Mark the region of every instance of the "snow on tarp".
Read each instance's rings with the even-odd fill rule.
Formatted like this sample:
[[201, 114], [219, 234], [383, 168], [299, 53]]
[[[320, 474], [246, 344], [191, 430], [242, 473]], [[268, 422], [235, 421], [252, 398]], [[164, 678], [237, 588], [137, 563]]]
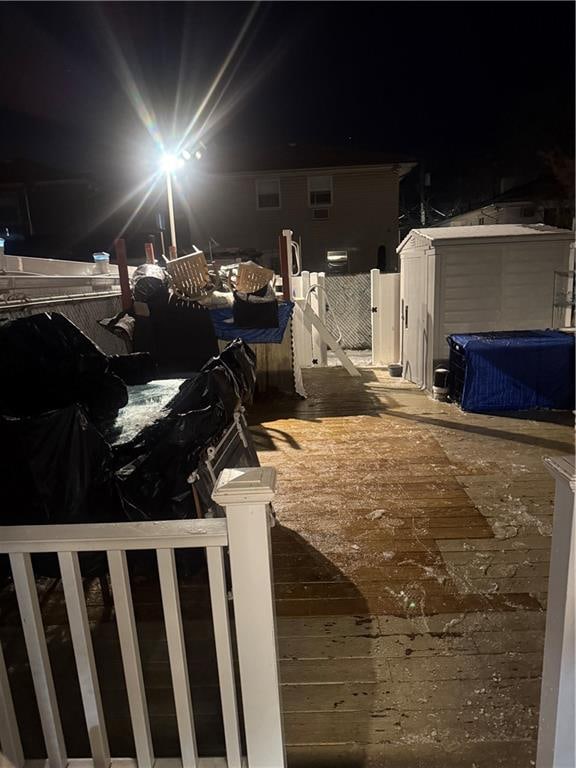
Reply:
[[454, 334], [448, 337], [450, 348], [450, 367], [453, 378], [459, 369], [464, 372], [461, 384], [460, 404], [464, 410], [478, 412], [509, 410], [549, 409], [570, 410], [574, 408], [574, 360], [575, 340], [573, 334], [552, 330], [507, 331], [471, 334]]

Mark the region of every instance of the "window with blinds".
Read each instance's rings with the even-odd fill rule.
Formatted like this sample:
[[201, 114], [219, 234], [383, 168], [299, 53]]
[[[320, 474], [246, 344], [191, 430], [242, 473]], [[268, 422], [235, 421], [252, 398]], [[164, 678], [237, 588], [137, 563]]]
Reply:
[[333, 189], [332, 176], [316, 176], [314, 177], [308, 177], [308, 200], [309, 206], [313, 208], [330, 207], [333, 202]]
[[256, 187], [257, 209], [262, 210], [277, 210], [281, 208], [280, 183], [279, 179], [256, 179]]

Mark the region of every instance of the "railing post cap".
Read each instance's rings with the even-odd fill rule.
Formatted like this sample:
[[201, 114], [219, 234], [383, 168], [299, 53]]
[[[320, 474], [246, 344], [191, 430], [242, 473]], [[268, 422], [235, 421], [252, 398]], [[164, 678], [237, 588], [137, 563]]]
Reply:
[[217, 481], [212, 494], [212, 499], [222, 506], [233, 504], [252, 503], [268, 503], [273, 499], [276, 486], [276, 470], [272, 467], [252, 467], [246, 468], [223, 469]]
[[572, 491], [576, 491], [576, 458], [572, 455], [562, 455], [554, 457], [545, 457], [544, 462], [549, 472], [557, 479], [562, 479], [568, 484]]

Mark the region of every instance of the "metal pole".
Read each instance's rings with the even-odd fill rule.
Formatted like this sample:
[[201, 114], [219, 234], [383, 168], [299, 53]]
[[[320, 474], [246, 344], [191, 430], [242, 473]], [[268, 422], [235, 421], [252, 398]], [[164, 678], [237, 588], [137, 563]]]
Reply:
[[169, 220], [171, 236], [171, 244], [177, 249], [174, 209], [173, 198], [172, 185], [171, 172], [166, 173], [167, 194], [168, 202]]
[[420, 190], [420, 222], [423, 227], [427, 226], [426, 225], [426, 212], [425, 189], [425, 176], [424, 167], [422, 163], [420, 165], [419, 192]]

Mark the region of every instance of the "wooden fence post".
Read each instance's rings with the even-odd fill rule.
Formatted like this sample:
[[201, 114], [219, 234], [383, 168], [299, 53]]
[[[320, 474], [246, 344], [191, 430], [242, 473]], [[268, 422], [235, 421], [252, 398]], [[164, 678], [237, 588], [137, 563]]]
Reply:
[[241, 694], [246, 734], [248, 768], [284, 768], [286, 764], [281, 710], [270, 535], [271, 518], [269, 505], [273, 497], [276, 483], [276, 471], [269, 467], [255, 467], [242, 469], [225, 469], [220, 475], [212, 495], [213, 499], [226, 509], [236, 632], [240, 673]]

